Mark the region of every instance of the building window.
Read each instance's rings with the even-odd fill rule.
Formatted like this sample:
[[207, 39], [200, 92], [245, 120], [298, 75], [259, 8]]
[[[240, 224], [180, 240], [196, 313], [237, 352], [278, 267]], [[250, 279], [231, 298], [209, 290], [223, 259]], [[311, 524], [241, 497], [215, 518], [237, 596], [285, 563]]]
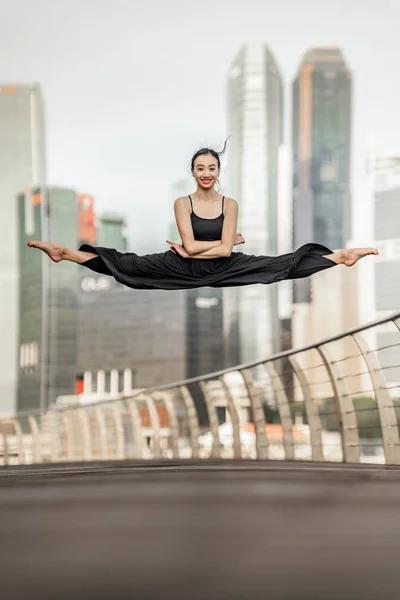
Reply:
[[195, 301], [196, 305], [196, 307], [201, 308], [209, 308], [218, 305], [218, 298], [213, 297], [209, 298], [205, 297], [197, 297]]
[[20, 369], [31, 369], [38, 366], [39, 360], [38, 346], [37, 342], [32, 342], [30, 343], [25, 343], [21, 345], [20, 350]]
[[264, 88], [264, 79], [262, 75], [251, 75], [246, 78], [246, 90], [249, 91], [262, 91]]

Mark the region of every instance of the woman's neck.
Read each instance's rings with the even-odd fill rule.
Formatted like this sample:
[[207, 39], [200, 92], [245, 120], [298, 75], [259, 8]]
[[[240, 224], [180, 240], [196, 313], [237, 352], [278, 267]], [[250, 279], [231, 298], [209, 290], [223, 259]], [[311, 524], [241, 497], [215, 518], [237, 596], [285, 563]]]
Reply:
[[195, 193], [195, 199], [200, 201], [211, 202], [215, 201], [220, 198], [219, 197], [218, 193], [213, 188], [206, 190], [200, 189], [198, 187]]

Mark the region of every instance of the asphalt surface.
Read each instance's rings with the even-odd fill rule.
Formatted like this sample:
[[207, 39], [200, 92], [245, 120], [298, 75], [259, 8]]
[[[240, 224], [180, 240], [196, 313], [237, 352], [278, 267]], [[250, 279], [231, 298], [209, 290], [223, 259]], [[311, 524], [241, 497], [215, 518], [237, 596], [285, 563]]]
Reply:
[[400, 599], [400, 469], [393, 468], [266, 462], [183, 462], [123, 462], [0, 468], [0, 598], [5, 600], [26, 599], [154, 599], [279, 600]]

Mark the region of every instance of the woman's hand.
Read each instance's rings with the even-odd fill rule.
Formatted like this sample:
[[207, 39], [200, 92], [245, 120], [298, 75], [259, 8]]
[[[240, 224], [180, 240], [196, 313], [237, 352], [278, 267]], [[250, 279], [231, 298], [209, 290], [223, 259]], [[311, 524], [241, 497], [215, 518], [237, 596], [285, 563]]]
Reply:
[[236, 239], [234, 245], [238, 245], [246, 242], [240, 232], [236, 234]]
[[190, 256], [183, 247], [182, 245], [172, 241], [168, 240], [166, 240], [170, 245], [170, 249], [174, 254], [178, 254], [184, 258], [189, 258]]
[[[170, 244], [170, 249], [174, 254], [178, 254], [184, 258], [190, 258], [190, 256], [186, 251], [182, 245], [177, 243], [170, 240], [166, 240], [167, 243]], [[237, 233], [234, 245], [239, 245], [245, 243], [245, 241], [241, 233]]]

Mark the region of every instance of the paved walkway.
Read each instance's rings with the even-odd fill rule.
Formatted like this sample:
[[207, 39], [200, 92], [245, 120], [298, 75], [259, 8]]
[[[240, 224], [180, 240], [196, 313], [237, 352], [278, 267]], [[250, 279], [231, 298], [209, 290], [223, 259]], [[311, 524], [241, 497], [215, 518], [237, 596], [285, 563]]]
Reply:
[[375, 467], [350, 467], [274, 462], [168, 462], [126, 462], [9, 468], [0, 468], [0, 596], [6, 600], [58, 599], [112, 600], [116, 599], [253, 600], [383, 600], [400, 598], [400, 470]]

